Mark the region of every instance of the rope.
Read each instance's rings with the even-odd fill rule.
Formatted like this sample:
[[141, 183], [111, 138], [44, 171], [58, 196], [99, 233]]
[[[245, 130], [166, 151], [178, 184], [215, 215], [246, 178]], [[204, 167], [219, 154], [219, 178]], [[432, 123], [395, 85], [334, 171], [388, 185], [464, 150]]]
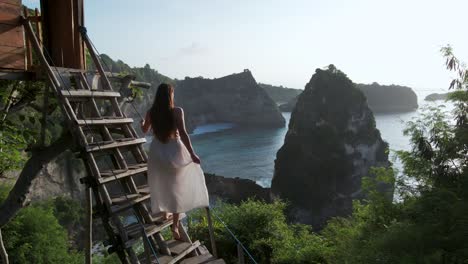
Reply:
[[[244, 245], [237, 237], [227, 225], [214, 211], [215, 210], [210, 210], [215, 217], [221, 222], [224, 227], [228, 232], [234, 239], [242, 248], [247, 254], [254, 264], [257, 264], [256, 260], [255, 260], [251, 254]], [[212, 209], [211, 206], [210, 208]]]
[[[147, 235], [147, 234], [141, 220], [138, 216], [138, 215], [134, 213], [135, 218], [136, 216], [137, 222], [141, 227], [149, 246], [151, 249], [152, 253], [156, 259], [156, 262], [159, 264], [159, 259], [155, 250]], [[98, 51], [91, 40], [90, 39], [87, 34], [87, 31], [85, 27], [80, 27], [80, 32], [82, 35], [84, 39], [85, 37], [92, 46], [94, 50], [97, 54], [99, 59], [103, 62], [105, 63], [106, 62], [102, 60]], [[115, 174], [113, 170], [111, 168], [111, 171], [113, 175], [116, 180], [118, 179]], [[126, 200], [130, 200], [127, 195], [125, 191], [124, 193]], [[101, 150], [101, 149], [98, 143], [99, 150]], [[106, 65], [110, 71], [110, 68]], [[107, 158], [105, 162], [108, 162]], [[93, 94], [93, 90], [91, 90], [92, 92]], [[85, 121], [85, 125], [87, 125], [86, 123]]]

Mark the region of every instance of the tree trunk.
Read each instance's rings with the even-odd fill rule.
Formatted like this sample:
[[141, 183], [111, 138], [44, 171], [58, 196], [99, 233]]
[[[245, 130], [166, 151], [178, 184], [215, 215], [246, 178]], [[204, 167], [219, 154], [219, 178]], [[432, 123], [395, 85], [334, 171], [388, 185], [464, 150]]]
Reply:
[[13, 188], [10, 192], [5, 200], [0, 206], [0, 228], [7, 224], [17, 213], [21, 208], [25, 206], [27, 199], [27, 194], [29, 193], [32, 181], [36, 178], [38, 174], [44, 166], [66, 150], [69, 149], [73, 142], [70, 133], [65, 132], [62, 136], [49, 146], [42, 149], [33, 150], [31, 156], [24, 166]]

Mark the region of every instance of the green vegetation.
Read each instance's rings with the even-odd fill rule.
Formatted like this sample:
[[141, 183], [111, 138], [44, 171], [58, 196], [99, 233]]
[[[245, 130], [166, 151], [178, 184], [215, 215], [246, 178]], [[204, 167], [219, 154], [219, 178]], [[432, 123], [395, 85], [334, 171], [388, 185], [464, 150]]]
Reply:
[[269, 84], [259, 83], [258, 84], [259, 86], [263, 88], [274, 101], [278, 104], [280, 104], [288, 102], [297, 97], [303, 90], [300, 89], [288, 88], [281, 86], [274, 86]]
[[[173, 83], [172, 79], [159, 73], [159, 72], [151, 68], [149, 64], [147, 64], [143, 67], [131, 67], [127, 64], [120, 60], [115, 61], [106, 54], [101, 54], [101, 59], [103, 63], [104, 70], [111, 72], [125, 74], [130, 74], [135, 76], [136, 80], [151, 83], [155, 89], [160, 83], [165, 82]], [[95, 69], [90, 56], [88, 56], [87, 61], [88, 68], [91, 70]]]
[[[311, 227], [304, 225], [288, 225], [284, 212], [286, 207], [285, 203], [278, 201], [269, 204], [260, 201], [248, 200], [239, 205], [235, 205], [222, 203], [218, 205], [214, 211], [229, 227], [247, 247], [258, 263], [312, 263], [321, 262], [324, 260], [320, 253], [326, 249], [323, 239], [317, 235], [311, 232]], [[219, 221], [215, 221], [214, 229], [219, 255], [229, 263], [236, 263], [237, 250], [235, 241]], [[190, 235], [205, 242], [206, 245], [210, 245], [207, 229], [207, 221], [205, 211], [199, 211], [190, 215], [189, 222], [189, 229]]]
[[[10, 257], [11, 263], [36, 263], [40, 264], [59, 263], [83, 263], [83, 258], [82, 254], [70, 249], [69, 244], [68, 235], [64, 227], [59, 224], [59, 219], [66, 220], [60, 216], [58, 218], [54, 212], [58, 212], [56, 205], [60, 205], [62, 201], [54, 200], [39, 202], [25, 208], [19, 212], [17, 216], [2, 229], [3, 235], [5, 238], [5, 245]], [[3, 202], [10, 188], [5, 185], [0, 185], [0, 202]], [[68, 210], [72, 216], [77, 214], [72, 210]], [[67, 202], [72, 202], [69, 198]]]

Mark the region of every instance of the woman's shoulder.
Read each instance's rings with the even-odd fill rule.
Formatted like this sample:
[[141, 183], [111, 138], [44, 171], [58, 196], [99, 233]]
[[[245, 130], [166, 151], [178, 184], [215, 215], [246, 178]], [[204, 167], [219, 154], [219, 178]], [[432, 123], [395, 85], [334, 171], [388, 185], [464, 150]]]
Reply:
[[184, 111], [183, 112], [183, 108], [179, 107], [174, 107], [174, 113], [177, 115], [183, 115]]

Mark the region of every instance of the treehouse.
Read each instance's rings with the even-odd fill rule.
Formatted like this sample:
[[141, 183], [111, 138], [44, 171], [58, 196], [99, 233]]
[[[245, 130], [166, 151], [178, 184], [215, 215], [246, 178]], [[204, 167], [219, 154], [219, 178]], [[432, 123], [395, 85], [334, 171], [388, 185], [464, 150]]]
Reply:
[[[38, 81], [43, 81], [47, 83], [44, 93], [44, 107], [49, 96], [55, 96], [73, 141], [72, 149], [84, 162], [88, 176], [80, 180], [86, 186], [87, 218], [86, 262], [91, 263], [92, 231], [92, 218], [100, 218], [108, 236], [109, 252], [115, 252], [123, 263], [225, 263], [217, 258], [214, 236], [210, 228], [211, 253], [198, 241], [192, 241], [184, 227], [180, 224], [180, 231], [183, 241], [165, 239], [161, 232], [172, 225], [172, 220], [163, 220], [161, 216], [151, 214], [149, 207], [150, 196], [147, 184], [147, 162], [148, 158], [143, 146], [146, 141], [144, 137], [139, 136], [133, 125], [134, 120], [126, 116], [121, 109], [122, 104], [131, 93], [129, 86], [150, 87], [147, 83], [136, 82], [133, 76], [123, 76], [105, 71], [98, 54], [84, 27], [83, 0], [41, 0], [41, 9], [31, 10], [23, 6], [20, 0], [0, 0], [0, 79]], [[3, 218], [14, 217], [14, 212], [23, 206], [23, 194], [34, 175], [23, 178], [21, 174], [15, 186], [0, 209]], [[86, 65], [86, 55], [88, 51], [96, 70], [88, 71]], [[139, 252], [134, 248], [143, 245], [143, 252]], [[211, 215], [207, 207], [208, 219], [211, 225]], [[44, 110], [44, 118], [48, 113]]]

